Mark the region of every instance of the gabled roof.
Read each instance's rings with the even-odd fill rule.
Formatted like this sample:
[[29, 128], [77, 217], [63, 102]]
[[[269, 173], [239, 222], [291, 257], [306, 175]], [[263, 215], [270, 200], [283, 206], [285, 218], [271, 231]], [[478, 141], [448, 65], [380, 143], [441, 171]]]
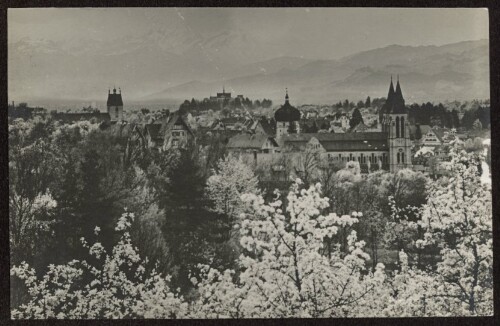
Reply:
[[357, 133], [341, 133], [337, 134], [333, 133], [309, 133], [291, 134], [283, 135], [282, 138], [288, 141], [309, 141], [313, 137], [317, 138], [320, 142], [323, 141], [360, 141], [369, 140], [367, 141], [376, 140], [388, 140], [388, 134], [384, 132], [359, 132]]
[[272, 142], [275, 147], [279, 147], [275, 140], [267, 135], [261, 134], [240, 134], [230, 138], [226, 148], [231, 149], [261, 149], [268, 140]]
[[444, 134], [446, 130], [442, 128], [437, 127], [433, 127], [432, 130], [440, 142], [443, 142]]
[[174, 125], [181, 125], [194, 137], [194, 133], [189, 125], [181, 115], [177, 112], [176, 112], [172, 114], [171, 114], [167, 123], [161, 125], [160, 134], [161, 137], [165, 137], [169, 131], [170, 132], [174, 127]]
[[364, 124], [364, 122], [360, 122], [360, 123], [350, 130], [350, 132], [365, 132], [365, 131], [370, 129], [369, 127]]
[[212, 124], [211, 127], [212, 129], [217, 128], [221, 125], [222, 130], [223, 129], [234, 129], [231, 127], [233, 127], [237, 124], [241, 124], [242, 127], [246, 127], [246, 128], [250, 127], [254, 120], [242, 117], [227, 117], [229, 118], [224, 118], [215, 120]]
[[276, 132], [272, 122], [271, 122], [266, 118], [261, 118], [259, 121], [259, 122], [263, 129], [266, 134], [270, 136], [274, 136]]
[[291, 134], [282, 136], [280, 142], [283, 148], [302, 149], [313, 137], [317, 139], [326, 151], [379, 151], [388, 150], [387, 140], [388, 138], [388, 134], [383, 132], [357, 132], [355, 133], [322, 133], [300, 134]]

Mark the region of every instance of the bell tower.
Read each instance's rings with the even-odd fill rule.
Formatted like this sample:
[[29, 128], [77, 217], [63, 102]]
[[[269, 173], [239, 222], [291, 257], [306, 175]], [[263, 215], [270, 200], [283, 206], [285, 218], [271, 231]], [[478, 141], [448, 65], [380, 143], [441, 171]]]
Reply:
[[280, 139], [284, 135], [292, 133], [300, 133], [300, 126], [299, 121], [301, 117], [300, 111], [289, 103], [289, 98], [288, 91], [286, 88], [285, 103], [275, 112], [276, 130], [276, 139]]
[[389, 161], [389, 167], [391, 172], [395, 172], [401, 169], [412, 167], [411, 158], [411, 145], [408, 115], [401, 89], [398, 75], [396, 88], [394, 91], [394, 88], [391, 75], [391, 81], [387, 100], [382, 109], [383, 119], [383, 131], [388, 133]]
[[110, 116], [111, 121], [122, 121], [123, 119], [123, 103], [121, 94], [121, 90], [119, 87], [119, 92], [118, 94], [115, 87], [112, 94], [110, 90], [108, 90], [107, 111]]

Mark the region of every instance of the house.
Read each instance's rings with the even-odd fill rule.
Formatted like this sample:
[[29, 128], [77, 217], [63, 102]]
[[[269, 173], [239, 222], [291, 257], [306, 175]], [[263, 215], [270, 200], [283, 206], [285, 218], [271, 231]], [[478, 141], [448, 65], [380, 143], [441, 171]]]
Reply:
[[195, 140], [194, 134], [190, 126], [181, 115], [175, 113], [171, 115], [167, 123], [162, 125], [160, 131], [160, 135], [163, 136], [163, 150], [165, 150], [174, 147], [180, 147], [184, 146], [189, 142]]
[[269, 136], [265, 134], [251, 134], [245, 133], [234, 136], [230, 138], [226, 147], [230, 153], [263, 153], [272, 154], [279, 151], [279, 147], [274, 138]]
[[277, 133], [276, 132], [274, 128], [274, 124], [272, 120], [271, 121], [269, 120], [265, 117], [260, 117], [262, 118], [253, 121], [253, 122], [248, 129], [249, 133], [260, 134], [264, 134], [269, 136], [273, 136]]
[[167, 118], [150, 124], [146, 124], [143, 128], [136, 128], [136, 132], [145, 140], [145, 146], [149, 148], [155, 148], [159, 150], [167, 150], [167, 149], [185, 146], [190, 141], [195, 140], [195, 136], [191, 128], [182, 116], [177, 113], [173, 113]]
[[227, 118], [217, 119], [212, 123], [211, 128], [212, 132], [220, 133], [224, 133], [232, 131], [247, 131], [251, 127], [254, 122], [251, 118], [241, 117], [229, 117]]
[[445, 129], [441, 128], [432, 127], [428, 125], [418, 125], [410, 126], [410, 138], [415, 146], [439, 146], [444, 143], [445, 133]]

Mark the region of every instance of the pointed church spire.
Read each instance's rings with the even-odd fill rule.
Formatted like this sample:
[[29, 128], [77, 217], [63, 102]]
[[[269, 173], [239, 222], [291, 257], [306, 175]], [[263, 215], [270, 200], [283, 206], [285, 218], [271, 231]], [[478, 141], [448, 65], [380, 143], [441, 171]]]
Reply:
[[394, 87], [392, 78], [392, 74], [391, 77], [391, 81], [388, 95], [387, 100], [387, 102], [392, 101], [392, 99], [394, 95], [395, 91], [394, 92]]
[[399, 100], [403, 100], [403, 97], [399, 81], [399, 75], [398, 75], [396, 88], [395, 93], [397, 99]]

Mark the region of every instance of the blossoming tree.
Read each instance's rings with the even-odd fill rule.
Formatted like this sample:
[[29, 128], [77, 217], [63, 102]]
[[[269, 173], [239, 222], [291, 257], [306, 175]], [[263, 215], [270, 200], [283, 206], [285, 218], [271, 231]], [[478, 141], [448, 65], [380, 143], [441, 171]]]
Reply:
[[441, 260], [437, 265], [436, 278], [440, 283], [439, 291], [435, 295], [442, 300], [446, 298], [451, 311], [460, 315], [484, 315], [492, 312], [493, 264], [492, 211], [491, 184], [482, 183], [478, 167], [483, 159], [482, 153], [468, 153], [457, 144], [452, 147], [452, 160], [446, 166], [450, 173], [449, 177], [439, 182], [430, 184], [428, 203], [423, 208], [421, 225], [427, 230], [423, 239], [417, 243], [421, 246], [435, 244], [442, 248], [441, 253]]
[[[187, 314], [187, 304], [173, 291], [168, 286], [169, 278], [162, 276], [154, 270], [148, 273], [136, 249], [132, 244], [129, 232], [134, 216], [130, 213], [124, 213], [117, 223], [116, 230], [122, 234], [120, 239], [109, 255], [99, 241], [90, 246], [82, 237], [82, 243], [88, 250], [91, 256], [89, 260], [75, 260], [63, 265], [50, 265], [46, 274], [41, 278], [37, 277], [34, 269], [23, 263], [11, 269], [11, 276], [16, 276], [24, 280], [29, 292], [30, 301], [11, 311], [12, 318], [19, 319], [39, 319], [54, 318], [77, 319], [116, 318], [180, 318]], [[100, 229], [96, 226], [95, 233], [99, 233]]]
[[206, 195], [214, 204], [214, 211], [224, 216], [228, 225], [230, 230], [243, 211], [244, 204], [240, 197], [242, 194], [249, 193], [258, 194], [258, 180], [251, 169], [240, 159], [231, 156], [227, 156], [219, 161], [213, 175], [208, 178], [206, 188]]
[[365, 271], [365, 263], [369, 256], [363, 251], [364, 241], [358, 241], [354, 231], [349, 237], [349, 253], [343, 257], [338, 249], [330, 258], [320, 253], [325, 238], [334, 235], [340, 226], [351, 225], [358, 221], [359, 214], [339, 216], [333, 213], [326, 215], [321, 214], [328, 206], [328, 198], [322, 197], [320, 184], [313, 185], [306, 189], [301, 188], [301, 183], [299, 179], [292, 186], [286, 199], [287, 205], [283, 207], [283, 202], [279, 198], [267, 205], [261, 196], [246, 194], [241, 197], [249, 205], [240, 229], [242, 235], [241, 244], [245, 250], [239, 260], [241, 270], [219, 272], [205, 267], [205, 277], [198, 285], [200, 297], [194, 305], [199, 315], [215, 318], [226, 317], [309, 317], [346, 316], [356, 312], [356, 306], [364, 302], [376, 302], [367, 298], [384, 279], [383, 265], [379, 265], [373, 274]]

